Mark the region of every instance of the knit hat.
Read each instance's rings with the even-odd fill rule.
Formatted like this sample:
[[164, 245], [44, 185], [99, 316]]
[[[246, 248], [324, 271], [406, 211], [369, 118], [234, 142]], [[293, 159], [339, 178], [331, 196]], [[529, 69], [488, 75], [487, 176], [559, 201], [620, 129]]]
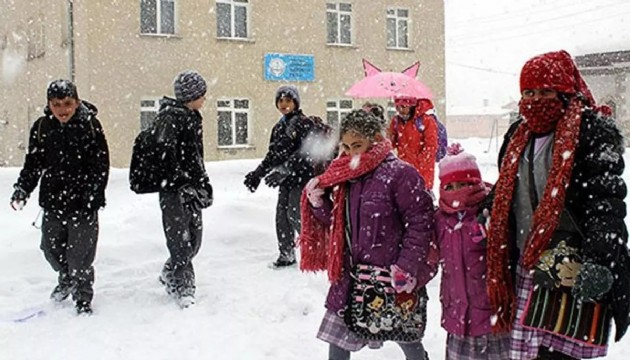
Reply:
[[532, 58], [526, 62], [522, 69], [520, 77], [520, 89], [522, 93], [526, 89], [551, 89], [561, 93], [574, 94], [579, 93], [583, 95], [589, 105], [594, 106], [595, 102], [591, 93], [587, 85], [580, 74], [575, 63], [568, 52], [562, 50], [555, 52], [551, 52], [539, 55]]
[[463, 149], [459, 143], [454, 143], [448, 147], [447, 154], [439, 163], [439, 178], [442, 185], [445, 185], [454, 182], [463, 182], [476, 183], [481, 181], [481, 174], [475, 157], [471, 154], [464, 152]]
[[276, 92], [275, 99], [275, 104], [278, 108], [278, 102], [281, 97], [285, 97], [289, 98], [293, 100], [295, 104], [296, 110], [300, 108], [300, 96], [297, 88], [293, 86], [287, 85], [283, 85], [278, 88]]
[[184, 104], [198, 99], [205, 95], [207, 90], [207, 84], [203, 77], [197, 72], [190, 70], [186, 70], [177, 75], [174, 81], [174, 92], [176, 99]]
[[78, 94], [76, 86], [69, 80], [60, 79], [54, 81], [49, 84], [47, 91], [47, 100], [58, 99], [63, 99], [67, 97], [73, 98], [78, 100]]
[[396, 97], [394, 98], [394, 102], [395, 106], [407, 106], [412, 107], [417, 105], [418, 103], [418, 99], [411, 97], [402, 96], [400, 97]]

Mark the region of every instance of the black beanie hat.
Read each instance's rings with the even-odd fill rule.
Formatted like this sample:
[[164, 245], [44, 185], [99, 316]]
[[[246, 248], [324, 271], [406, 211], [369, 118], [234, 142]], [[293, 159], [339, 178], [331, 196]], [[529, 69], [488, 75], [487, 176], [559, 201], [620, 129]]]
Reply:
[[198, 99], [205, 95], [207, 90], [207, 84], [203, 77], [198, 73], [190, 69], [179, 74], [174, 81], [174, 93], [177, 100], [184, 104]]
[[67, 97], [73, 98], [78, 100], [78, 94], [76, 86], [69, 80], [60, 79], [54, 81], [49, 84], [47, 91], [47, 100], [49, 101], [55, 99], [63, 99]]
[[281, 97], [286, 97], [292, 99], [295, 103], [296, 110], [300, 108], [300, 98], [298, 90], [296, 87], [288, 85], [284, 85], [277, 88], [275, 99], [275, 104], [278, 108], [278, 102]]

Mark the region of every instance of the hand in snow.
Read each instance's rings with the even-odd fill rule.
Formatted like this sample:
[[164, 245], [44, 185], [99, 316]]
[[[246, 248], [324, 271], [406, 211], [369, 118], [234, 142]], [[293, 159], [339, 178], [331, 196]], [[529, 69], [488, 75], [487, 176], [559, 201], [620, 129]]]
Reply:
[[417, 284], [417, 279], [410, 274], [406, 272], [396, 265], [391, 265], [391, 279], [392, 285], [397, 293], [405, 292], [410, 293], [414, 290]]
[[11, 200], [10, 204], [13, 209], [17, 211], [22, 210], [25, 205], [28, 198], [28, 194], [20, 187], [18, 186], [14, 186], [15, 190], [11, 198]]
[[321, 207], [323, 205], [323, 201], [322, 197], [325, 193], [324, 189], [316, 187], [319, 183], [319, 178], [312, 178], [307, 184], [304, 189], [306, 193], [308, 199], [312, 207], [317, 208]]

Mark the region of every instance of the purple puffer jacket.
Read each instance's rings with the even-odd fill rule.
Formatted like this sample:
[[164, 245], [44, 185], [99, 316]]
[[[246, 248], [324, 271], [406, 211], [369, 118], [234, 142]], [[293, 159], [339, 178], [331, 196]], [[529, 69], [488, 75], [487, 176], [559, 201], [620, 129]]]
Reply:
[[441, 291], [442, 313], [442, 327], [449, 333], [461, 336], [478, 336], [491, 333], [491, 311], [486, 290], [486, 241], [473, 242], [473, 234], [477, 233], [476, 208], [471, 211], [468, 211], [459, 223], [457, 214], [449, 214], [440, 210], [436, 212], [435, 219], [436, 239], [438, 243], [440, 260], [442, 267]]
[[[352, 264], [366, 264], [386, 267], [395, 264], [418, 279], [418, 286], [424, 286], [430, 279], [430, 269], [426, 260], [433, 229], [433, 206], [431, 196], [425, 190], [424, 180], [412, 166], [390, 154], [374, 171], [350, 182], [348, 191], [352, 232]], [[325, 306], [330, 310], [336, 312], [345, 307], [349, 298], [350, 284], [350, 259], [348, 255], [344, 264], [342, 278], [331, 285]], [[332, 202], [327, 198], [323, 206], [313, 210], [314, 215], [325, 224], [331, 225]]]

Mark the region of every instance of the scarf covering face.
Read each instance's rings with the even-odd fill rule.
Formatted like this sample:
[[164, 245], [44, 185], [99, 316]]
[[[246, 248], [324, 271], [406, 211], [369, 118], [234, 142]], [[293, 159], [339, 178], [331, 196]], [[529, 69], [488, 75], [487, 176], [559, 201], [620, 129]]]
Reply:
[[524, 118], [528, 128], [535, 134], [545, 134], [551, 132], [556, 126], [558, 121], [561, 119], [565, 112], [563, 102], [558, 98], [543, 98], [537, 99], [531, 98], [521, 100], [519, 104], [519, 109], [520, 113]]
[[344, 203], [346, 195], [346, 182], [360, 177], [375, 170], [386, 158], [392, 150], [392, 146], [389, 140], [383, 140], [373, 145], [369, 150], [357, 157], [353, 157], [343, 154], [332, 162], [323, 174], [317, 177], [319, 179], [318, 188], [333, 188], [333, 199], [332, 226], [328, 229], [313, 215], [305, 190], [301, 196], [301, 217], [302, 221], [299, 242], [301, 253], [300, 267], [302, 271], [314, 271], [327, 270], [329, 281], [333, 283], [339, 280], [342, 275], [343, 260], [345, 240], [345, 226]]
[[527, 240], [521, 256], [520, 263], [525, 269], [531, 269], [538, 260], [542, 252], [548, 247], [550, 239], [558, 224], [560, 214], [565, 205], [566, 190], [570, 183], [579, 136], [583, 108], [587, 106], [596, 106], [591, 94], [571, 57], [565, 50], [540, 55], [529, 60], [523, 67], [520, 80], [521, 92], [526, 89], [551, 89], [570, 96], [570, 101], [562, 116], [554, 123], [554, 119], [558, 114], [557, 103], [553, 101], [536, 103], [522, 100], [521, 109], [526, 120], [517, 128], [508, 145], [501, 166], [496, 186], [490, 221], [487, 260], [488, 267], [487, 282], [489, 299], [496, 319], [492, 327], [495, 333], [510, 331], [515, 317], [515, 291], [510, 269], [510, 235], [509, 218], [519, 166], [525, 148], [535, 133], [554, 131], [554, 140], [551, 167], [541, 199], [534, 211]]
[[442, 211], [450, 214], [462, 211], [469, 211], [475, 209], [482, 200], [487, 196], [489, 189], [483, 182], [480, 181], [456, 190], [449, 190], [451, 191], [444, 190], [444, 186], [440, 187], [440, 193], [439, 206]]

